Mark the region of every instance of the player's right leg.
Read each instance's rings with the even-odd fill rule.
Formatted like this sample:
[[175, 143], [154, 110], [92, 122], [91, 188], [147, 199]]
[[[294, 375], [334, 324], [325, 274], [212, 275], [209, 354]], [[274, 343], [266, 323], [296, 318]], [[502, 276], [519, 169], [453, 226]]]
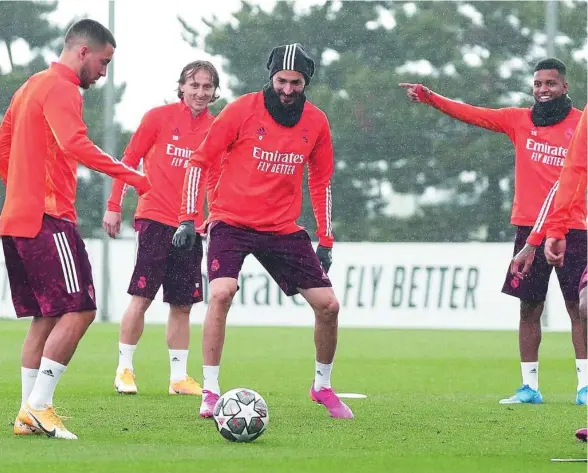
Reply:
[[83, 241], [73, 223], [45, 216], [40, 233], [34, 238], [12, 238], [13, 242], [28, 278], [28, 282], [43, 318], [58, 318], [46, 339], [37, 377], [24, 409], [33, 426], [53, 438], [74, 439], [78, 438], [66, 429], [53, 406], [53, 394], [61, 376], [74, 353], [80, 340], [95, 317], [96, 305], [90, 264]]
[[[552, 269], [543, 256], [543, 246], [537, 249], [535, 258], [528, 274], [524, 279], [519, 279], [508, 271], [502, 292], [520, 299], [519, 345], [521, 365], [522, 385], [513, 396], [500, 400], [500, 404], [542, 403], [543, 399], [539, 389], [538, 374], [539, 369], [538, 354], [542, 336], [541, 323], [541, 316], [543, 312], [550, 276]], [[518, 227], [515, 242], [513, 255], [517, 254], [524, 246], [532, 227]]]
[[220, 395], [219, 374], [220, 364], [225, 337], [226, 318], [234, 296], [238, 289], [238, 277], [244, 260], [254, 247], [256, 242], [256, 232], [249, 231], [230, 226], [222, 222], [218, 222], [209, 227], [207, 261], [209, 285], [209, 298], [208, 307], [203, 326], [202, 345], [203, 367], [203, 396], [200, 412], [200, 417], [212, 417], [214, 406]]
[[203, 397], [200, 412], [200, 417], [212, 417], [214, 406], [220, 395], [219, 374], [220, 364], [225, 337], [226, 319], [232, 300], [238, 289], [237, 278], [229, 277], [219, 277], [209, 283], [209, 303], [203, 326], [202, 345], [203, 367]]
[[129, 304], [121, 320], [119, 340], [119, 360], [115, 375], [114, 386], [115, 390], [121, 394], [137, 394], [137, 387], [135, 381], [133, 362], [133, 357], [135, 350], [144, 328], [144, 319], [145, 313], [151, 304], [152, 300], [141, 296], [133, 295]]
[[148, 219], [137, 219], [135, 223], [136, 236], [137, 240], [135, 249], [136, 255], [135, 266], [127, 292], [132, 296], [130, 303], [121, 320], [118, 351], [119, 351], [119, 360], [114, 379], [114, 389], [121, 394], [137, 394], [137, 388], [133, 363], [134, 354], [144, 329], [144, 317], [163, 282], [167, 268], [168, 253], [174, 228]]

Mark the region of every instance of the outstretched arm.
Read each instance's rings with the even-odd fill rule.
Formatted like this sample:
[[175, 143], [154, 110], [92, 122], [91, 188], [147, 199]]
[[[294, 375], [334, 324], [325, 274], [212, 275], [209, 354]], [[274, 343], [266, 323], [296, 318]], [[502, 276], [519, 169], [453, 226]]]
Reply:
[[416, 102], [424, 103], [433, 107], [451, 117], [472, 125], [486, 129], [511, 135], [513, 128], [511, 124], [510, 109], [508, 108], [493, 109], [473, 106], [468, 104], [452, 100], [435, 93], [421, 84], [401, 83], [398, 85], [406, 90], [407, 95], [411, 101]]
[[139, 194], [145, 193], [150, 187], [149, 182], [143, 174], [118, 161], [104, 152], [91, 141], [87, 135], [87, 128], [82, 118], [82, 100], [78, 91], [67, 86], [56, 86], [48, 95], [43, 106], [43, 111], [48, 124], [59, 146], [65, 154], [89, 168], [103, 173], [115, 178], [119, 178], [128, 184], [136, 187]]

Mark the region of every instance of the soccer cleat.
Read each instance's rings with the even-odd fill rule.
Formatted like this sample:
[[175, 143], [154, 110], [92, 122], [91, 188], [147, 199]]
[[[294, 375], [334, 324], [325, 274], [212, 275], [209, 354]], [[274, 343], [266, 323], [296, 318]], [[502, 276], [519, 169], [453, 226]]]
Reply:
[[543, 403], [542, 395], [539, 390], [534, 390], [528, 385], [524, 385], [518, 389], [512, 397], [503, 399], [498, 402], [501, 404], [521, 404], [526, 403], [535, 404], [539, 404]]
[[588, 402], [587, 403], [588, 393], [588, 386], [584, 386], [584, 387], [580, 389], [577, 393], [576, 402], [577, 405], [582, 405], [586, 406]]
[[182, 380], [175, 383], [170, 382], [169, 389], [169, 394], [195, 395], [202, 395], [202, 389], [198, 382], [197, 382], [192, 378], [186, 375], [186, 378]]
[[314, 382], [310, 390], [310, 396], [313, 401], [326, 407], [331, 417], [336, 418], [343, 418], [350, 419], [354, 417], [350, 408], [344, 403], [340, 399], [331, 388], [321, 388], [318, 392], [314, 388]]
[[135, 375], [130, 369], [126, 368], [121, 372], [117, 372], [114, 383], [115, 390], [121, 394], [137, 394], [137, 387], [135, 383]]
[[14, 423], [13, 429], [14, 435], [39, 435], [43, 433], [43, 432], [33, 425], [33, 421], [22, 406], [19, 412]]
[[588, 429], [587, 428], [583, 428], [576, 431], [575, 435], [577, 439], [583, 441], [583, 442], [587, 442], [588, 433]]
[[49, 437], [54, 438], [72, 440], [77, 440], [77, 436], [66, 429], [59, 415], [57, 415], [53, 406], [48, 406], [42, 410], [32, 409], [28, 403], [24, 407], [24, 411], [28, 416], [32, 426], [39, 429]]
[[205, 418], [209, 418], [213, 417], [214, 408], [220, 396], [217, 394], [207, 390], [203, 390], [202, 393], [203, 399], [200, 408], [199, 413], [200, 417]]

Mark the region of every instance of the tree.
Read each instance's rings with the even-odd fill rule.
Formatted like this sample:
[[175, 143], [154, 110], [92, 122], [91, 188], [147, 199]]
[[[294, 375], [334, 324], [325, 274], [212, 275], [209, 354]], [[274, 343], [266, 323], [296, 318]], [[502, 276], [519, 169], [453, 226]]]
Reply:
[[[231, 89], [237, 95], [259, 89], [267, 79], [265, 60], [274, 45], [301, 42], [317, 62], [316, 76], [307, 92], [309, 98], [327, 112], [332, 126], [337, 166], [333, 182], [334, 228], [339, 240], [368, 240], [461, 241], [478, 238], [494, 241], [510, 239], [513, 230], [507, 225], [512, 196], [513, 148], [507, 137], [459, 123], [427, 107], [409, 104], [397, 82], [422, 81], [443, 95], [481, 106], [498, 107], [510, 104], [530, 105], [530, 79], [532, 64], [543, 55], [540, 34], [543, 27], [544, 5], [540, 2], [476, 2], [470, 5], [464, 2], [329, 2], [311, 7], [306, 13], [297, 13], [294, 2], [277, 2], [272, 12], [266, 12], [244, 1], [233, 22], [223, 22], [213, 17], [207, 24], [211, 30], [203, 39], [207, 53], [223, 56], [227, 62], [226, 72], [232, 76]], [[581, 108], [586, 94], [586, 62], [572, 60], [572, 54], [586, 43], [586, 3], [568, 1], [559, 8], [561, 35], [557, 55], [569, 64], [571, 92], [577, 91], [576, 106]], [[406, 221], [389, 215], [387, 192], [390, 188], [399, 193], [423, 196], [432, 189], [443, 190], [450, 196], [441, 202], [419, 205], [416, 214]], [[195, 46], [199, 39], [197, 30], [181, 19], [185, 39]], [[307, 198], [302, 223], [311, 227], [313, 218]], [[381, 20], [393, 16], [396, 25], [392, 28], [383, 27]], [[423, 63], [428, 69], [424, 74], [413, 67]], [[328, 62], [329, 53], [337, 59]]]
[[56, 10], [58, 2], [16, 1], [0, 3], [0, 40], [4, 43], [9, 59], [11, 70], [15, 69], [14, 61], [12, 51], [12, 45], [16, 39], [21, 39], [25, 40], [32, 51], [38, 52], [51, 45], [51, 43], [60, 38], [62, 32], [59, 28], [49, 22], [47, 16]]

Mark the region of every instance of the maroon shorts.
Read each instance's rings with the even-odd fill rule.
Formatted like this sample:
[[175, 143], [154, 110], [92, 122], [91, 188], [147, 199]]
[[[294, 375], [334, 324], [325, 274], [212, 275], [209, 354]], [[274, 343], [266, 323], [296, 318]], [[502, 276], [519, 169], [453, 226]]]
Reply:
[[223, 222], [215, 222], [209, 228], [209, 238], [207, 260], [209, 281], [223, 277], [238, 278], [245, 257], [252, 253], [287, 296], [292, 296], [298, 293], [298, 289], [305, 289], [323, 287], [331, 287], [331, 282], [324, 271], [314, 250], [308, 234], [303, 230], [291, 234], [281, 235], [234, 227]]
[[56, 317], [67, 313], [96, 310], [95, 295], [91, 267], [84, 243], [74, 223], [44, 215], [39, 235], [33, 238], [3, 236], [2, 241], [12, 298], [17, 317], [35, 316]]
[[[578, 285], [582, 274], [587, 264], [587, 232], [583, 230], [577, 230], [571, 229], [566, 236], [566, 252], [563, 266], [555, 269], [563, 296], [566, 301], [579, 301]], [[537, 248], [533, 263], [528, 275], [522, 280], [511, 274], [509, 268], [502, 292], [526, 301], [545, 301], [550, 277], [553, 267], [547, 263], [544, 254], [544, 244]], [[526, 245], [526, 240], [532, 229], [531, 227], [517, 227], [513, 257]]]
[[578, 292], [580, 292], [585, 288], [588, 286], [588, 267], [586, 267], [583, 272], [581, 277], [579, 285]]
[[128, 294], [144, 297], [153, 301], [161, 285], [163, 288], [163, 301], [172, 305], [190, 305], [203, 301], [202, 286], [202, 274], [201, 267], [203, 255], [202, 243], [200, 235], [191, 250], [181, 250], [174, 247], [171, 240], [177, 228], [147, 219], [136, 219], [135, 224], [135, 229], [137, 233], [136, 263], [128, 290]]

